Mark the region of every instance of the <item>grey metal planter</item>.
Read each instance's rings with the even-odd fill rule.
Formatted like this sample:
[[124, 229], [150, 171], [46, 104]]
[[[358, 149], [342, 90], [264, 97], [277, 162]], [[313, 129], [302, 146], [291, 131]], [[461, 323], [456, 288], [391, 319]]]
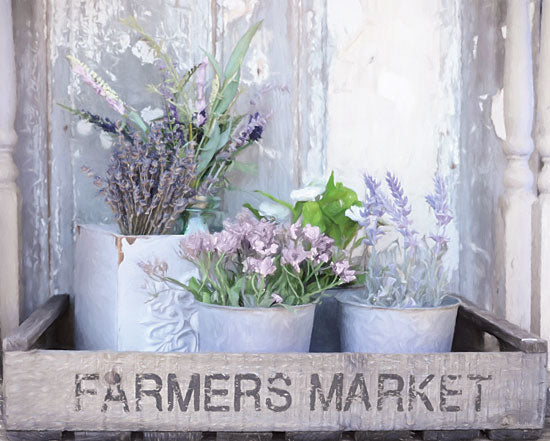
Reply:
[[366, 305], [350, 299], [343, 293], [338, 298], [340, 309], [339, 322], [342, 352], [396, 353], [428, 353], [449, 352], [451, 348], [459, 303], [459, 299], [447, 298], [442, 306], [430, 308], [390, 308]]
[[197, 302], [198, 320], [199, 352], [261, 353], [280, 352], [308, 352], [310, 344], [315, 308], [315, 304], [300, 305], [288, 310], [282, 307], [262, 308], [247, 308], [213, 305]]

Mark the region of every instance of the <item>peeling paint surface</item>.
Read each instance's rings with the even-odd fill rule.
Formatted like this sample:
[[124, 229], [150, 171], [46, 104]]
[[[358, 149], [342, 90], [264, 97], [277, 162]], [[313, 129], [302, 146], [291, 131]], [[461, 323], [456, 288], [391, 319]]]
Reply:
[[16, 152], [23, 202], [23, 221], [25, 298], [24, 317], [53, 292], [73, 292], [73, 228], [78, 223], [105, 223], [113, 220], [109, 210], [80, 168], [84, 164], [101, 173], [106, 167], [112, 140], [58, 108], [58, 102], [116, 118], [102, 101], [72, 75], [65, 55], [74, 54], [105, 78], [122, 97], [149, 118], [159, 117], [158, 101], [144, 89], [159, 79], [147, 47], [118, 20], [134, 13], [148, 32], [162, 40], [186, 68], [203, 59], [202, 47], [209, 50], [225, 63], [237, 39], [254, 21], [265, 20], [253, 42], [242, 69], [243, 90], [236, 112], [251, 108], [270, 116], [262, 141], [242, 155], [241, 160], [255, 167], [255, 173], [232, 173], [233, 190], [225, 194], [225, 210], [234, 215], [245, 201], [257, 204], [263, 200], [251, 191], [262, 189], [287, 200], [291, 190], [334, 172], [337, 178], [363, 195], [361, 173], [365, 170], [381, 179], [387, 169], [399, 175], [412, 203], [416, 229], [427, 232], [435, 225], [423, 197], [432, 190], [432, 175], [437, 171], [447, 179], [456, 216], [449, 230], [452, 242], [448, 257], [456, 291], [499, 312], [498, 295], [496, 201], [502, 189], [500, 178], [504, 165], [500, 137], [502, 73], [505, 4], [497, 0], [424, 0], [420, 3], [403, 0], [346, 0], [313, 0], [265, 2], [254, 0], [177, 1], [97, 0], [13, 0], [20, 99], [16, 125], [20, 137]]

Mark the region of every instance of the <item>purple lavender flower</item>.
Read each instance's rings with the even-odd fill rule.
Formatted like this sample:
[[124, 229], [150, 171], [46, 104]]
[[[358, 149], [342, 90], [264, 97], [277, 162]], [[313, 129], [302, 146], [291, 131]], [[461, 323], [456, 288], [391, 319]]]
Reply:
[[236, 253], [242, 243], [238, 235], [224, 229], [223, 231], [212, 234], [212, 239], [215, 251], [220, 254], [232, 255]]
[[198, 257], [202, 251], [214, 251], [214, 244], [210, 234], [205, 232], [198, 232], [190, 235], [184, 236], [180, 242], [180, 247], [184, 254], [193, 257]]
[[279, 304], [283, 302], [283, 298], [278, 294], [276, 293], [272, 293], [271, 296], [273, 300], [274, 303]]
[[336, 262], [331, 262], [330, 266], [334, 273], [334, 274], [338, 276], [343, 283], [348, 283], [352, 281], [356, 278], [354, 270], [350, 269], [350, 263], [346, 260]]
[[388, 171], [385, 178], [393, 198], [393, 204], [388, 199], [386, 209], [392, 220], [395, 223], [398, 230], [402, 235], [404, 239], [404, 248], [414, 248], [417, 242], [416, 236], [417, 232], [411, 228], [412, 222], [409, 217], [411, 210], [408, 199], [404, 194], [400, 181], [393, 175]]
[[446, 248], [449, 238], [445, 235], [446, 227], [451, 221], [453, 217], [449, 206], [448, 195], [444, 181], [440, 175], [436, 175], [434, 178], [434, 194], [426, 196], [426, 201], [433, 210], [436, 218], [437, 232], [433, 233], [429, 236], [435, 243], [435, 248], [436, 256], [441, 251]]
[[237, 147], [245, 146], [247, 143], [256, 141], [261, 138], [266, 121], [259, 113], [260, 112], [256, 112], [252, 115], [249, 115], [249, 120], [246, 126], [239, 133], [238, 137], [234, 140]]
[[290, 245], [282, 249], [281, 264], [287, 264], [291, 265], [296, 272], [300, 274], [300, 265], [308, 256], [308, 254], [301, 245]]
[[272, 275], [277, 269], [274, 263], [274, 259], [271, 257], [258, 258], [252, 257], [248, 257], [245, 261], [245, 270], [249, 272], [253, 272], [258, 274], [263, 277], [267, 277], [268, 275]]

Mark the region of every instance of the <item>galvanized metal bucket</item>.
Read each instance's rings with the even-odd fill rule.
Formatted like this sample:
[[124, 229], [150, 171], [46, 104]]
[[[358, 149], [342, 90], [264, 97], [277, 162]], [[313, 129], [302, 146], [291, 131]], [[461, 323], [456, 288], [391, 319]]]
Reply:
[[197, 302], [198, 318], [198, 326], [199, 352], [263, 353], [286, 352], [309, 352], [315, 310], [316, 304], [308, 304], [293, 307], [289, 310], [282, 307], [260, 308], [250, 308], [213, 305]]
[[458, 299], [450, 297], [446, 298], [441, 306], [422, 308], [392, 308], [367, 305], [358, 302], [342, 292], [337, 298], [340, 306], [339, 323], [342, 352], [395, 353], [428, 353], [449, 352], [451, 348], [459, 303]]

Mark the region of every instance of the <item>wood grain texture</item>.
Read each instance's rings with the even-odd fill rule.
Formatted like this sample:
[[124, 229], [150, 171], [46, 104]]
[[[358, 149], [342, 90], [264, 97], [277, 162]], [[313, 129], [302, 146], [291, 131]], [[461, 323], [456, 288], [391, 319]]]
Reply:
[[146, 441], [198, 441], [202, 439], [202, 432], [143, 432], [141, 440]]
[[513, 441], [532, 440], [536, 440], [540, 438], [543, 434], [543, 430], [520, 430], [507, 429], [503, 430], [488, 430], [487, 435], [490, 440], [497, 441]]
[[412, 441], [417, 438], [415, 437], [413, 432], [409, 431], [354, 431], [354, 437], [355, 441]]
[[532, 353], [543, 353], [547, 352], [547, 341], [503, 319], [498, 318], [493, 314], [476, 306], [472, 303], [462, 298], [461, 299], [462, 303], [459, 309], [458, 317], [463, 317], [473, 324], [480, 330], [490, 333], [506, 344], [509, 349]]
[[62, 433], [59, 431], [35, 432], [18, 431], [8, 431], [7, 436], [10, 441], [61, 441], [62, 437]]
[[426, 431], [422, 432], [422, 441], [465, 441], [478, 439], [480, 436], [480, 430], [438, 430], [436, 431]]
[[316, 432], [285, 432], [285, 441], [339, 441], [342, 437], [342, 432], [338, 431]]
[[52, 351], [33, 350], [28, 352], [6, 352], [4, 360], [6, 412], [6, 422], [9, 429], [50, 430], [213, 431], [259, 432], [270, 431], [430, 430], [515, 428], [520, 429], [537, 429], [542, 427], [546, 394], [546, 353], [458, 353], [409, 355], [361, 354], [179, 354]]
[[4, 351], [25, 351], [31, 349], [34, 345], [59, 316], [60, 317], [67, 308], [69, 304], [69, 295], [56, 295], [51, 297], [39, 308], [32, 313], [30, 317], [26, 320], [16, 329], [3, 340], [3, 347]]

